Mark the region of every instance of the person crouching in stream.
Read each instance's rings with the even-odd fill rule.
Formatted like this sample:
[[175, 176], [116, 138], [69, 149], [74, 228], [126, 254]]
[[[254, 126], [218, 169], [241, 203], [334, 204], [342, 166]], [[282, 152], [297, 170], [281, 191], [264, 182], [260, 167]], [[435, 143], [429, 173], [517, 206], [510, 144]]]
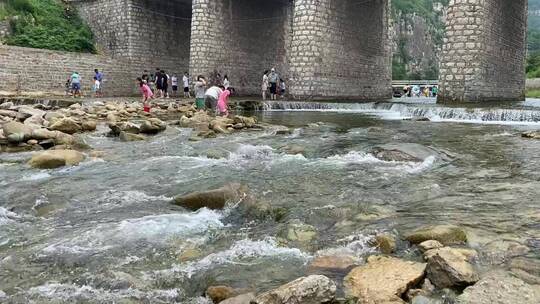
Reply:
[[145, 112], [149, 113], [151, 108], [150, 105], [150, 100], [153, 99], [154, 94], [146, 82], [139, 77], [137, 80], [139, 84], [141, 92], [143, 96], [142, 98], [143, 108], [144, 112]]
[[223, 90], [219, 97], [219, 99], [217, 105], [217, 111], [220, 116], [222, 116], [226, 117], [229, 115], [228, 110], [228, 106], [229, 98], [235, 91], [236, 90], [232, 87], [228, 87]]

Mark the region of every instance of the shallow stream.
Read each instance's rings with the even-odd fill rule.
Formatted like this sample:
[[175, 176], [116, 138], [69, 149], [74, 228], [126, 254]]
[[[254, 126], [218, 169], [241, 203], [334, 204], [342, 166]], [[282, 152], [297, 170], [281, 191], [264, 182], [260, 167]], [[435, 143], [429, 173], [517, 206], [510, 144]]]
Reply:
[[[477, 267], [482, 271], [505, 266], [504, 242], [516, 242], [530, 247], [529, 258], [540, 259], [540, 141], [520, 138], [521, 131], [540, 129], [540, 104], [533, 100], [518, 107], [499, 109], [456, 110], [452, 117], [435, 105], [399, 105], [309, 106], [292, 103], [269, 103], [266, 111], [257, 113], [264, 122], [288, 126], [294, 129], [290, 135], [275, 135], [271, 131], [249, 132], [195, 142], [189, 141], [191, 130], [174, 127], [144, 142], [126, 143], [105, 136], [107, 129], [104, 125], [84, 138], [94, 149], [106, 152], [102, 158], [88, 160], [78, 167], [39, 171], [24, 165], [30, 153], [0, 154], [0, 302], [17, 303], [209, 303], [202, 296], [207, 286], [225, 284], [236, 288], [261, 292], [279, 286], [309, 272], [308, 263], [316, 255], [346, 253], [362, 258], [377, 251], [367, 243], [379, 231], [401, 235], [413, 229], [430, 224], [456, 224], [467, 229], [471, 246], [481, 252]], [[234, 205], [222, 211], [201, 210], [192, 213], [169, 203], [175, 195], [216, 188], [230, 182], [245, 183], [256, 200], [286, 211], [279, 219], [246, 217]], [[421, 162], [389, 162], [376, 159], [369, 153], [372, 148], [389, 144], [431, 151]], [[317, 229], [317, 238], [309, 244], [284, 243], [278, 236], [292, 219], [313, 226]], [[419, 254], [405, 243], [399, 243], [397, 255], [419, 260]], [[432, 122], [406, 121], [402, 118], [429, 115]], [[205, 155], [223, 153], [226, 158], [212, 159]], [[303, 150], [303, 154], [289, 155], [291, 148]], [[483, 120], [482, 113], [500, 113]]]

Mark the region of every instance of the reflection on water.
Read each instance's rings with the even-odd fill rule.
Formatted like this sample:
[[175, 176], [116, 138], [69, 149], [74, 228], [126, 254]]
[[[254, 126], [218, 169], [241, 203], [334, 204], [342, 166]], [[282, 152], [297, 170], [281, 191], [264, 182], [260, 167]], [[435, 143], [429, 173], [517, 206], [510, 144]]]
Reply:
[[[144, 143], [124, 143], [94, 134], [87, 137], [89, 144], [107, 153], [102, 160], [86, 162], [78, 168], [35, 171], [23, 164], [28, 154], [0, 155], [0, 287], [13, 303], [82, 302], [100, 303], [132, 299], [154, 303], [202, 301], [199, 297], [208, 285], [218, 283], [260, 291], [282, 284], [306, 273], [309, 260], [318, 254], [344, 252], [361, 258], [374, 251], [367, 242], [378, 231], [392, 231], [402, 233], [423, 225], [447, 223], [467, 228], [473, 247], [483, 252], [487, 243], [504, 239], [529, 245], [531, 257], [539, 257], [540, 141], [525, 140], [518, 136], [525, 126], [418, 122], [384, 119], [368, 111], [333, 111], [271, 111], [258, 114], [265, 122], [290, 126], [294, 131], [288, 135], [274, 135], [270, 132], [251, 132], [198, 142], [189, 142], [189, 130], [172, 128]], [[257, 200], [287, 210], [280, 221], [244, 217], [238, 209], [190, 212], [168, 203], [175, 195], [218, 187], [228, 182], [239, 182], [247, 185]], [[419, 162], [380, 161], [368, 153], [375, 147], [387, 144], [402, 145], [424, 151], [425, 157]], [[315, 227], [318, 238], [309, 246], [285, 245], [279, 235], [287, 222], [294, 219]], [[207, 158], [208, 150], [224, 151], [222, 159]], [[399, 248], [398, 255], [412, 255], [404, 242]], [[291, 146], [301, 146], [301, 155], [288, 155]], [[489, 259], [481, 263], [487, 270], [499, 262]]]

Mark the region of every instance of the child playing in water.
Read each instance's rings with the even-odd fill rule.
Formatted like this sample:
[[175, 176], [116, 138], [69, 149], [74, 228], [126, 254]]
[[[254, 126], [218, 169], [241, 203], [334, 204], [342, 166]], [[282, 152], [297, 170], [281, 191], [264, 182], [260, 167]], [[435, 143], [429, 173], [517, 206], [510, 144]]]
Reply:
[[217, 105], [217, 109], [220, 116], [228, 116], [228, 100], [231, 94], [235, 92], [234, 88], [230, 87], [226, 89], [225, 90], [222, 86], [223, 92], [220, 94], [219, 99]]
[[150, 111], [150, 105], [149, 101], [151, 98], [152, 100], [154, 95], [152, 91], [145, 81], [142, 80], [142, 78], [137, 78], [137, 80], [139, 84], [141, 92], [143, 95], [143, 100], [142, 98], [143, 106], [143, 111], [149, 113]]

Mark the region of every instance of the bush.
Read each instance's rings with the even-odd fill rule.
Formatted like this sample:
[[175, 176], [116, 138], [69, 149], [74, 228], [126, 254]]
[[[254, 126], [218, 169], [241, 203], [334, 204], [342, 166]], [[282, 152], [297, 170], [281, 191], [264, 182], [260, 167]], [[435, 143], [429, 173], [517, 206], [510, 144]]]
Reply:
[[74, 8], [57, 0], [8, 0], [5, 9], [10, 15], [19, 17], [11, 19], [12, 35], [6, 38], [6, 44], [27, 47], [78, 52], [87, 52], [96, 53], [95, 49], [93, 35], [89, 28], [77, 14]]

